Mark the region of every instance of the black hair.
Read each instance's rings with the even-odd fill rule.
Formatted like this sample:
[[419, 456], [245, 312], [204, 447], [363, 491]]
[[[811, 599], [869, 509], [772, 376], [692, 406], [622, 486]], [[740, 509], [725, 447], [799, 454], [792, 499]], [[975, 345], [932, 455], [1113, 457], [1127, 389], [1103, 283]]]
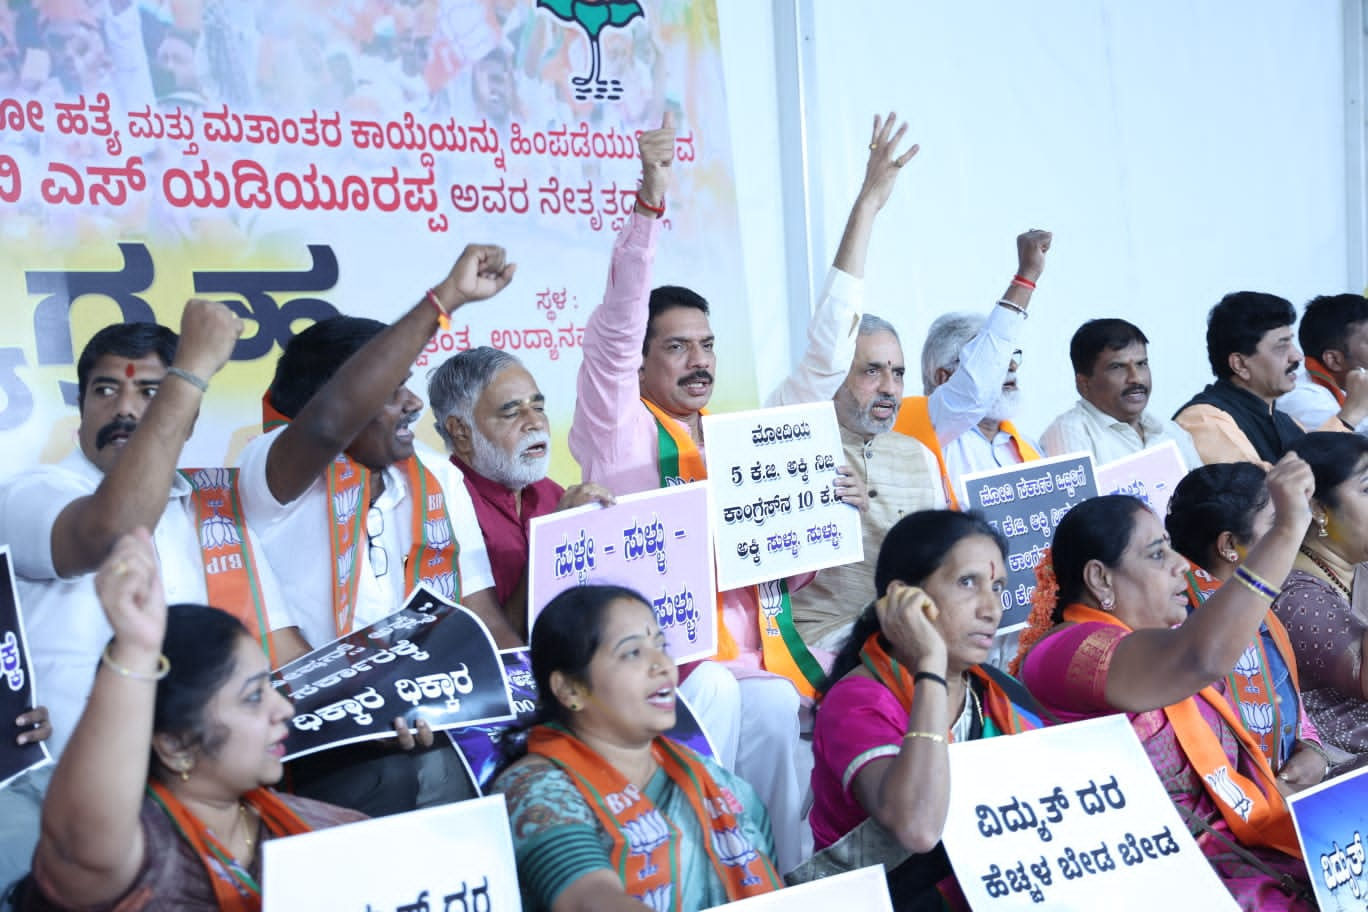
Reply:
[[143, 322], [127, 322], [107, 326], [95, 333], [83, 349], [76, 364], [78, 386], [77, 403], [78, 409], [82, 407], [90, 374], [96, 362], [106, 354], [128, 359], [138, 359], [154, 353], [168, 368], [173, 363], [180, 338], [173, 330], [155, 323]]
[[337, 316], [316, 323], [293, 337], [286, 345], [278, 361], [269, 392], [269, 399], [272, 406], [287, 418], [295, 418], [308, 402], [327, 382], [341, 365], [385, 329], [387, 324], [368, 318]]
[[1298, 331], [1298, 339], [1304, 354], [1322, 360], [1324, 351], [1331, 349], [1343, 352], [1347, 350], [1347, 337], [1352, 324], [1368, 321], [1368, 299], [1360, 294], [1348, 293], [1338, 295], [1318, 296], [1306, 304]]
[[[1004, 555], [1008, 552], [1005, 537], [978, 513], [943, 510], [927, 510], [904, 515], [887, 533], [880, 548], [875, 567], [875, 598], [882, 598], [891, 582], [898, 581], [918, 587], [939, 568], [955, 545], [965, 538], [979, 536], [990, 538]], [[860, 614], [821, 688], [823, 693], [859, 664], [859, 654], [869, 636], [880, 629], [873, 601]]]
[[1356, 433], [1311, 432], [1301, 438], [1289, 448], [1308, 464], [1312, 471], [1315, 483], [1314, 498], [1328, 509], [1337, 509], [1341, 503], [1335, 489], [1355, 474], [1368, 456], [1368, 439]]
[[1247, 291], [1229, 293], [1209, 311], [1206, 338], [1207, 351], [1210, 365], [1216, 379], [1228, 379], [1234, 374], [1228, 360], [1232, 354], [1252, 355], [1262, 339], [1269, 331], [1290, 326], [1296, 322], [1295, 308], [1285, 299], [1271, 294]]
[[1264, 468], [1248, 462], [1205, 464], [1188, 473], [1176, 486], [1169, 502], [1165, 525], [1175, 550], [1200, 566], [1207, 567], [1211, 564], [1217, 539], [1224, 532], [1230, 532], [1240, 545], [1252, 545], [1254, 518], [1270, 501]]
[[1070, 357], [1075, 374], [1087, 376], [1092, 373], [1100, 356], [1107, 351], [1119, 351], [1134, 343], [1148, 344], [1149, 340], [1137, 326], [1125, 320], [1117, 318], [1101, 318], [1087, 321], [1076, 330], [1070, 342]]
[[649, 297], [647, 326], [642, 345], [643, 358], [648, 352], [649, 343], [653, 337], [656, 318], [663, 313], [674, 308], [687, 307], [699, 310], [706, 316], [710, 314], [708, 302], [700, 295], [690, 289], [680, 286], [661, 286], [652, 290]]
[[[173, 735], [185, 749], [196, 747], [207, 755], [213, 756], [227, 739], [227, 732], [217, 722], [206, 715], [207, 706], [232, 675], [236, 665], [235, 655], [240, 638], [250, 634], [235, 616], [219, 609], [199, 604], [182, 603], [168, 606], [166, 629], [162, 650], [170, 666], [167, 676], [158, 683], [156, 690], [153, 729], [155, 733]], [[153, 750], [151, 770], [165, 769]]]
[[650, 603], [636, 590], [616, 585], [590, 584], [570, 588], [553, 597], [537, 617], [530, 636], [529, 653], [531, 668], [537, 695], [537, 711], [531, 719], [510, 729], [501, 740], [502, 769], [526, 753], [525, 734], [534, 726], [550, 723], [568, 725], [573, 714], [554, 696], [551, 683], [552, 674], [558, 671], [569, 679], [587, 685], [589, 665], [601, 645], [604, 620], [612, 603], [621, 599], [634, 601], [650, 607]]
[[1097, 560], [1109, 568], [1117, 567], [1134, 534], [1137, 516], [1148, 508], [1143, 501], [1129, 495], [1104, 495], [1083, 501], [1068, 511], [1056, 527], [1051, 545], [1052, 563], [1058, 586], [1058, 599], [1053, 615], [1053, 623], [1062, 623], [1062, 612], [1067, 605], [1081, 601], [1085, 592], [1084, 569], [1090, 561]]

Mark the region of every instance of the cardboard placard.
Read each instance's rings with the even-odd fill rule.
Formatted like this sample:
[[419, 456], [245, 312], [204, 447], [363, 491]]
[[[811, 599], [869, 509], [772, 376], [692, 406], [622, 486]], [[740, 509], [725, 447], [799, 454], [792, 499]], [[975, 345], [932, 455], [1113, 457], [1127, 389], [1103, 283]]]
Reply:
[[1188, 473], [1176, 442], [1169, 440], [1159, 445], [1097, 467], [1096, 474], [1099, 492], [1103, 494], [1127, 494], [1141, 499], [1162, 519], [1166, 516], [1169, 501], [1177, 484]]
[[1008, 466], [996, 470], [967, 474], [961, 478], [966, 509], [978, 511], [1007, 538], [1008, 583], [1002, 594], [1003, 613], [999, 622], [999, 631], [1013, 631], [1023, 626], [1029, 614], [1035, 586], [1035, 569], [1052, 540], [1055, 527], [1068, 510], [1083, 500], [1096, 496], [1098, 491], [1091, 454], [1081, 452]]
[[1368, 909], [1368, 856], [1363, 835], [1368, 828], [1368, 769], [1361, 770], [1327, 781], [1291, 796], [1288, 801], [1317, 902], [1322, 910], [1351, 909]]
[[518, 879], [503, 796], [491, 796], [340, 826], [291, 837], [269, 840], [263, 844], [263, 912], [292, 912], [306, 909], [345, 912], [490, 912], [521, 909]]
[[448, 603], [423, 586], [410, 593], [403, 610], [327, 644], [273, 672], [271, 684], [294, 703], [285, 761], [349, 743], [397, 736], [391, 722], [402, 715], [410, 726], [424, 718], [434, 731], [513, 718], [512, 700], [492, 637], [477, 617], [465, 608]]
[[836, 469], [846, 462], [832, 401], [702, 417], [706, 465], [713, 498], [711, 507], [717, 556], [717, 586], [724, 591], [865, 559], [858, 511], [836, 499]]
[[943, 842], [963, 892], [974, 910], [1106, 909], [1110, 912], [1152, 912], [1156, 909], [1195, 909], [1237, 912], [1238, 906], [1191, 837], [1125, 715], [1115, 715], [1013, 735], [951, 744], [949, 752], [952, 791]]
[[622, 496], [609, 508], [593, 504], [532, 519], [530, 526], [528, 592], [529, 631], [545, 605], [559, 593], [579, 584], [616, 584], [636, 590], [653, 606], [671, 654], [679, 664], [711, 657], [717, 650], [717, 619], [706, 482], [701, 482]]
[[32, 664], [28, 650], [9, 545], [0, 545], [0, 788], [25, 771], [52, 762], [45, 742], [32, 743], [21, 746], [16, 743], [18, 732], [13, 723], [18, 716], [37, 705], [37, 697]]

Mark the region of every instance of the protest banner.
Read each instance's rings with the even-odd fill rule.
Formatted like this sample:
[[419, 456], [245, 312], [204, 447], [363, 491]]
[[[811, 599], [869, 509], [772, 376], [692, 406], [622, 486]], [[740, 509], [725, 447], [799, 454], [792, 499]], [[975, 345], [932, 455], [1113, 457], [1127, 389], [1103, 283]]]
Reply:
[[19, 733], [12, 720], [38, 704], [32, 664], [29, 656], [9, 545], [0, 545], [0, 679], [5, 684], [0, 689], [0, 787], [29, 769], [48, 763], [51, 759], [45, 742], [17, 745], [16, 738]]
[[1008, 580], [1001, 597], [1003, 610], [998, 629], [1005, 632], [1021, 628], [1026, 622], [1035, 588], [1035, 569], [1053, 538], [1054, 529], [1068, 510], [1082, 501], [1099, 494], [1091, 454], [1081, 452], [964, 475], [962, 481], [965, 508], [982, 513], [990, 524], [1006, 537]]
[[636, 590], [652, 605], [672, 656], [679, 664], [711, 657], [717, 650], [717, 623], [706, 481], [622, 496], [614, 506], [604, 508], [596, 504], [535, 518], [530, 523], [528, 586], [528, 622], [530, 631], [542, 609], [556, 594], [579, 584], [615, 584]]
[[943, 842], [960, 886], [975, 912], [1034, 909], [1145, 912], [1161, 909], [1239, 910], [1237, 904], [1216, 875], [1185, 826], [1126, 717], [1120, 714], [1008, 736], [956, 743], [949, 747], [951, 791]]
[[1097, 488], [1101, 494], [1124, 494], [1134, 496], [1145, 502], [1161, 519], [1166, 516], [1168, 503], [1176, 486], [1188, 472], [1176, 443], [1170, 440], [1159, 445], [1096, 467]]
[[[536, 712], [537, 694], [530, 666], [529, 651], [525, 648], [505, 650], [499, 653], [517, 715], [516, 719], [488, 724], [461, 727], [446, 732], [457, 750], [478, 793], [483, 795], [501, 760], [501, 741], [512, 727], [526, 724]], [[665, 736], [689, 747], [699, 754], [715, 759], [715, 754], [703, 726], [681, 693], [676, 692], [676, 724]]]
[[[0, 293], [8, 318], [0, 324], [0, 440], [7, 454], [0, 476], [63, 458], [75, 448], [76, 356], [95, 331], [110, 322], [155, 320], [175, 329], [187, 298], [223, 300], [248, 324], [228, 366], [215, 377], [182, 463], [197, 466], [230, 466], [261, 425], [261, 400], [283, 345], [314, 321], [342, 313], [391, 321], [439, 281], [467, 242], [500, 243], [519, 266], [517, 281], [495, 301], [461, 308], [418, 357], [411, 386], [421, 389], [427, 370], [457, 352], [485, 345], [517, 353], [548, 395], [555, 477], [579, 480], [565, 444], [587, 317], [604, 293], [615, 234], [631, 216], [640, 168], [635, 137], [673, 113], [677, 127], [672, 187], [654, 262], [658, 281], [686, 281], [707, 299], [721, 301], [745, 285], [716, 0], [634, 0], [610, 18], [593, 4], [503, 0], [324, 4], [311, 0], [159, 2], [19, 3], [0, 19], [0, 68], [8, 78], [0, 95], [0, 197], [8, 240], [0, 248]], [[711, 321], [724, 361], [741, 364], [752, 347], [748, 311], [741, 305], [715, 309]], [[737, 369], [714, 397], [713, 408], [750, 408], [757, 402], [755, 373]], [[430, 420], [413, 426], [428, 446], [442, 447]]]
[[1331, 779], [1289, 797], [1288, 802], [1318, 905], [1323, 910], [1368, 910], [1368, 883], [1365, 846], [1362, 835], [1368, 828], [1368, 769], [1362, 769], [1339, 778]]
[[326, 910], [336, 912], [505, 912], [522, 908], [504, 797], [494, 795], [263, 842], [262, 885], [263, 912], [293, 912], [297, 910]]
[[734, 910], [738, 912], [828, 912], [833, 909], [844, 908], [868, 912], [893, 912], [887, 884], [885, 870], [882, 865], [874, 865], [856, 870], [715, 907], [714, 910]]
[[713, 497], [711, 505], [717, 561], [717, 587], [724, 591], [864, 559], [859, 512], [837, 499], [834, 483], [837, 468], [846, 463], [832, 401], [814, 403], [726, 414], [708, 414], [702, 418], [706, 446], [705, 461]]
[[346, 744], [395, 736], [393, 720], [402, 715], [411, 727], [424, 718], [434, 731], [514, 718], [512, 700], [493, 639], [478, 618], [465, 608], [445, 602], [424, 586], [410, 593], [403, 609], [373, 624], [329, 643], [271, 673], [273, 686], [294, 703], [285, 761]]

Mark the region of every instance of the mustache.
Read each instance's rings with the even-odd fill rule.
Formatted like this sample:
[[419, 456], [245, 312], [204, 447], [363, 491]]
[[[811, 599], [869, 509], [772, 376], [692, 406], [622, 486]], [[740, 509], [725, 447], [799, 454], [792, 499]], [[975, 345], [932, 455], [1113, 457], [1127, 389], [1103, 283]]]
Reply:
[[1125, 388], [1123, 391], [1123, 395], [1128, 395], [1133, 392], [1139, 392], [1149, 396], [1150, 390], [1145, 384], [1135, 384]]
[[898, 401], [891, 397], [878, 397], [870, 402], [869, 408], [882, 407], [888, 407], [892, 408], [898, 406]]
[[137, 429], [137, 422], [131, 419], [116, 418], [98, 431], [95, 438], [95, 446], [97, 450], [102, 449], [109, 444], [114, 436], [118, 434], [130, 435]]
[[1301, 366], [1301, 362], [1299, 361], [1293, 364], [1287, 369], [1286, 373], [1289, 375], [1295, 374], [1299, 370]]
[[713, 377], [708, 371], [700, 369], [680, 379], [677, 385], [682, 386], [686, 385], [696, 380], [701, 380], [709, 383], [713, 383]]
[[518, 441], [518, 453], [520, 454], [529, 447], [540, 444], [548, 446], [548, 456], [550, 439], [549, 432], [535, 430], [527, 433]]

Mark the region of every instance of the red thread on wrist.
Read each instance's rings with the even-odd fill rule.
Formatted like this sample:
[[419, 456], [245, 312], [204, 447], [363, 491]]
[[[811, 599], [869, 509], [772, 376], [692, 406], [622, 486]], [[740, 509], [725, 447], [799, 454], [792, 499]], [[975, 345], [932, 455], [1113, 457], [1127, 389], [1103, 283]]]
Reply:
[[636, 205], [650, 212], [654, 213], [657, 218], [663, 217], [665, 213], [666, 209], [665, 199], [662, 199], [659, 207], [653, 206], [646, 202], [637, 193], [636, 200]]
[[446, 331], [450, 329], [450, 323], [449, 314], [442, 305], [434, 289], [429, 289], [426, 293], [425, 300], [431, 302], [438, 312], [438, 320], [439, 326], [442, 330]]
[[1018, 274], [1012, 278], [1012, 284], [1017, 284], [1032, 290], [1036, 290], [1036, 283]]

